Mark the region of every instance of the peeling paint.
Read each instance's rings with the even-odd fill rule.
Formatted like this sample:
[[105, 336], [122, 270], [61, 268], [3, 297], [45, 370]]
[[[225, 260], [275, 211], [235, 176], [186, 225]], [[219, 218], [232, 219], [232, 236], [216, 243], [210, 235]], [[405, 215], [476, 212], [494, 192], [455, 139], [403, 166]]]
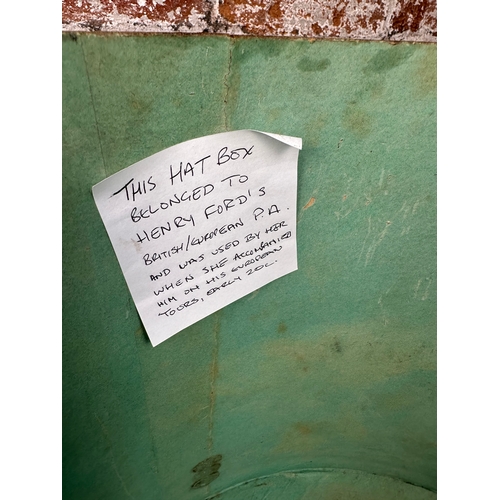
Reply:
[[307, 203], [303, 208], [303, 210], [305, 210], [309, 208], [315, 204], [316, 200], [314, 197], [311, 197], [309, 201]]
[[235, 35], [272, 36], [404, 41], [433, 43], [437, 41], [437, 15], [436, 0], [212, 0], [62, 0], [62, 17], [63, 31], [143, 32], [166, 33], [211, 33]]

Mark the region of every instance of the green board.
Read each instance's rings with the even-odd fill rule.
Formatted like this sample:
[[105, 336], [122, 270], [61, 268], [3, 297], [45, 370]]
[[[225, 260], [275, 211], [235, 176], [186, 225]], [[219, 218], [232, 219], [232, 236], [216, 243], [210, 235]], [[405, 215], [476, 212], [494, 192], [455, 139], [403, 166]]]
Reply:
[[[63, 493], [67, 499], [287, 499], [419, 499], [436, 497], [436, 45], [187, 36], [133, 36], [63, 35]], [[197, 323], [154, 348], [148, 341], [92, 197], [91, 186], [113, 173], [176, 143], [205, 135], [237, 129], [254, 129], [303, 138], [298, 177], [298, 270], [271, 283]]]

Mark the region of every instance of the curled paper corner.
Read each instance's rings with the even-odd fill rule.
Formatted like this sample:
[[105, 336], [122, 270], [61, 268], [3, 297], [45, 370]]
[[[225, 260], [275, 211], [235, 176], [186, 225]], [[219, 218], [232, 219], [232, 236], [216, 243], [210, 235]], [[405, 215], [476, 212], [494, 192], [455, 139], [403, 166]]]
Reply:
[[291, 136], [287, 136], [283, 135], [250, 129], [251, 131], [266, 135], [277, 140], [282, 142], [297, 149], [302, 150], [302, 139], [298, 137]]

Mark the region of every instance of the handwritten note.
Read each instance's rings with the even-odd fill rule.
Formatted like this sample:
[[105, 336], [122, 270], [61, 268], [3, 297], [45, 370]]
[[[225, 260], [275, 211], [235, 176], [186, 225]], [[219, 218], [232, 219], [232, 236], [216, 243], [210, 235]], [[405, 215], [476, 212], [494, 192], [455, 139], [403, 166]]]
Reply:
[[132, 165], [93, 186], [93, 195], [130, 291], [151, 342], [155, 346], [190, 325], [274, 280], [297, 269], [296, 235], [297, 162], [302, 143], [300, 138], [247, 130], [242, 130], [203, 137], [176, 145]]

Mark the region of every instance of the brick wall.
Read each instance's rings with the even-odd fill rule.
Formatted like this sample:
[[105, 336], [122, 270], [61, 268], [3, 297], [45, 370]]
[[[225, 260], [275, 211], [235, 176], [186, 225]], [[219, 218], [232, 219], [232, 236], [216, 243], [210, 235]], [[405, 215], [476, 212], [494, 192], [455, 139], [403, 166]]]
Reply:
[[369, 40], [437, 42], [436, 0], [217, 0], [62, 0], [62, 15], [63, 31], [147, 32], [182, 33], [214, 33], [236, 35], [275, 36]]

